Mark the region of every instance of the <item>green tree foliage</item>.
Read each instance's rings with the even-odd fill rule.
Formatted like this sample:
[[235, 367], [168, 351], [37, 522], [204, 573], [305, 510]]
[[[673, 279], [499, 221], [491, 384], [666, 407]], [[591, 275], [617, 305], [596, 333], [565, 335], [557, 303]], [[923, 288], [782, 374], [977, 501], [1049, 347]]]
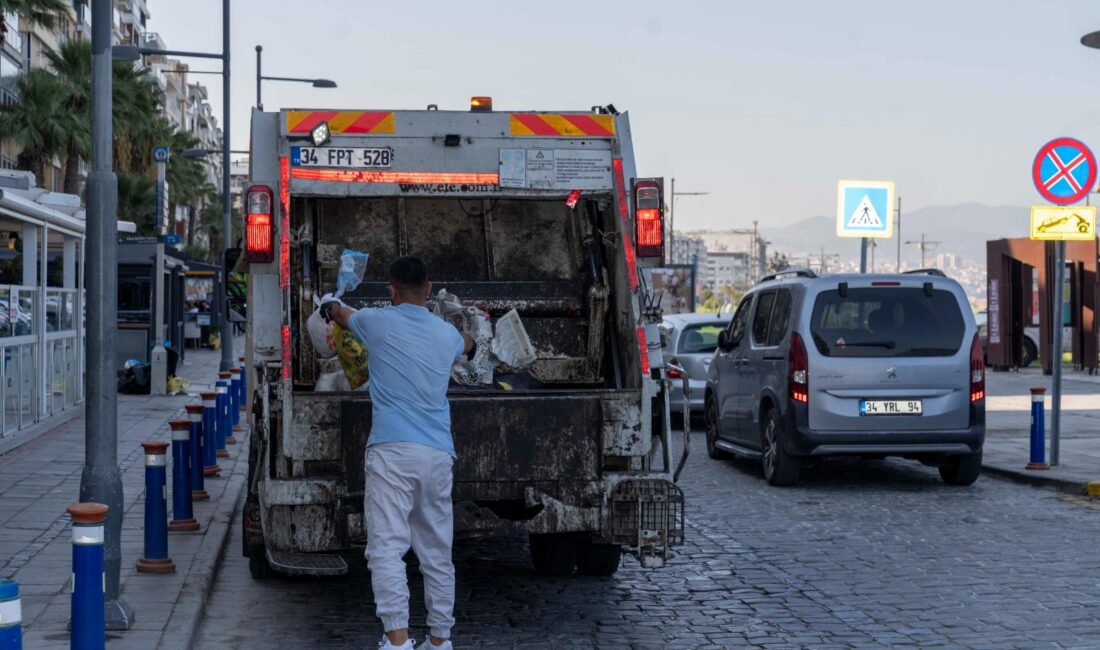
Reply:
[[4, 36], [11, 27], [4, 20], [4, 12], [17, 13], [28, 26], [39, 26], [49, 30], [55, 29], [61, 17], [67, 14], [70, 3], [65, 0], [0, 0], [0, 36]]
[[77, 128], [77, 118], [65, 108], [67, 93], [65, 86], [49, 71], [42, 69], [32, 69], [25, 75], [18, 77], [14, 85], [21, 99], [14, 104], [0, 106], [0, 134], [13, 138], [22, 150], [18, 165], [35, 173], [37, 180], [43, 182], [46, 163], [53, 157], [64, 151], [70, 132]]
[[769, 258], [767, 264], [767, 272], [772, 273], [776, 273], [788, 270], [792, 267], [787, 256], [787, 255], [775, 250]]
[[[116, 62], [113, 67], [113, 90], [114, 166], [119, 178], [119, 218], [136, 222], [143, 235], [155, 233], [154, 213], [156, 166], [151, 154], [155, 146], [168, 145], [173, 152], [167, 171], [171, 211], [179, 205], [189, 206], [188, 242], [193, 244], [195, 231], [202, 226], [196, 218], [214, 191], [207, 179], [203, 161], [182, 157], [182, 151], [200, 145], [193, 136], [178, 129], [161, 112], [163, 93], [150, 72], [126, 62]], [[80, 194], [80, 160], [89, 158], [91, 143], [90, 107], [91, 87], [91, 47], [87, 41], [68, 41], [55, 50], [46, 53], [55, 74], [36, 68], [15, 81], [21, 99], [16, 105], [0, 107], [0, 135], [11, 136], [23, 150], [20, 165], [35, 172], [41, 183], [46, 163], [56, 155], [65, 160], [64, 192]], [[0, 9], [11, 8], [28, 16], [30, 1], [0, 0]], [[58, 3], [44, 2], [32, 21], [50, 27], [48, 11]], [[63, 0], [58, 0], [61, 12], [68, 6]]]
[[90, 156], [91, 138], [90, 130], [91, 48], [89, 42], [71, 40], [62, 44], [58, 50], [49, 50], [46, 54], [58, 78], [67, 91], [65, 109], [75, 120], [66, 134], [64, 149], [65, 157], [64, 192], [72, 194], [79, 194], [81, 180], [79, 171], [81, 158], [86, 160]]

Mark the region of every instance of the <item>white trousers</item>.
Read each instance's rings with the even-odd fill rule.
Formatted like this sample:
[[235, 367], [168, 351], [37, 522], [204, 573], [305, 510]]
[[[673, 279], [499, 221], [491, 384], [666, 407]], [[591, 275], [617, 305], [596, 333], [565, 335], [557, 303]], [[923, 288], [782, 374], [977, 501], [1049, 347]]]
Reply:
[[404, 556], [411, 546], [416, 554], [424, 580], [425, 600], [428, 611], [427, 620], [431, 635], [447, 639], [454, 624], [455, 576], [452, 558], [453, 520], [451, 492], [453, 458], [446, 452], [412, 442], [376, 444], [367, 448], [365, 458], [365, 519], [368, 541], [365, 555], [369, 564], [377, 613], [386, 632], [408, 628], [409, 594]]

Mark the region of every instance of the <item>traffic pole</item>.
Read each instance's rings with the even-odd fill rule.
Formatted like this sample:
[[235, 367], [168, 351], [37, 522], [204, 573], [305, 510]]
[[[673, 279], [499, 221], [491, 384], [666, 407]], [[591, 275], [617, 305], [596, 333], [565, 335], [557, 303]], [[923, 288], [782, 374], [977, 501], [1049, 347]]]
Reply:
[[1030, 442], [1030, 460], [1025, 468], [1029, 470], [1044, 470], [1049, 469], [1049, 465], [1045, 462], [1045, 407], [1044, 400], [1045, 388], [1041, 387], [1030, 388], [1031, 396], [1031, 419]]
[[167, 540], [166, 464], [167, 442], [143, 442], [142, 446], [145, 454], [145, 474], [146, 482], [144, 532], [144, 555], [136, 562], [136, 567], [139, 572], [154, 573], [171, 573], [175, 571], [174, 562], [168, 557]]
[[1063, 317], [1066, 244], [1065, 241], [1057, 241], [1056, 245], [1057, 257], [1055, 273], [1053, 335], [1052, 388], [1051, 431], [1049, 461], [1050, 466], [1057, 466], [1060, 461], [1060, 429], [1062, 373], [1063, 329], [1064, 325]]
[[867, 267], [868, 247], [869, 239], [863, 236], [860, 240], [860, 273], [863, 274], [867, 273]]
[[117, 211], [118, 195], [117, 178], [113, 170], [112, 73], [112, 15], [114, 3], [109, 0], [91, 0], [91, 15], [90, 168], [86, 183], [86, 333], [85, 412], [86, 418], [84, 451], [85, 461], [80, 480], [79, 501], [105, 504], [109, 509], [105, 526], [106, 536], [102, 547], [106, 565], [104, 607], [107, 627], [112, 630], [128, 630], [133, 618], [133, 608], [120, 596], [121, 540], [123, 513], [123, 486], [117, 460], [117, 387], [116, 364], [118, 316]]
[[22, 644], [21, 625], [22, 621], [21, 602], [18, 583], [7, 579], [0, 579], [0, 650], [22, 650]]
[[190, 456], [189, 465], [192, 502], [208, 500], [210, 495], [205, 491], [204, 480], [204, 467], [202, 421], [203, 405], [199, 404], [189, 404], [185, 406], [189, 422], [189, 446]]
[[200, 526], [193, 516], [191, 478], [189, 465], [190, 455], [190, 419], [186, 420], [174, 420], [169, 422], [172, 439], [172, 461], [173, 517], [168, 524], [168, 531], [174, 532], [193, 531], [199, 530]]
[[67, 509], [72, 519], [72, 565], [71, 622], [71, 649], [76, 650], [103, 650], [105, 646], [105, 564], [104, 541], [105, 523], [108, 513], [108, 506], [91, 502], [71, 504]]
[[217, 414], [216, 422], [217, 442], [217, 449], [216, 454], [218, 458], [229, 457], [226, 448], [227, 440], [231, 435], [231, 419], [229, 415], [228, 394], [230, 372], [218, 372], [218, 380], [216, 384], [216, 401], [215, 406]]
[[204, 467], [203, 472], [206, 477], [219, 475], [221, 469], [217, 462], [216, 452], [217, 448], [217, 414], [216, 401], [217, 395], [216, 391], [200, 392], [203, 408], [202, 416]]
[[228, 393], [229, 413], [231, 424], [231, 428], [227, 440], [227, 444], [236, 444], [236, 439], [234, 433], [241, 430], [240, 425], [240, 369], [236, 367], [230, 369], [230, 380]]

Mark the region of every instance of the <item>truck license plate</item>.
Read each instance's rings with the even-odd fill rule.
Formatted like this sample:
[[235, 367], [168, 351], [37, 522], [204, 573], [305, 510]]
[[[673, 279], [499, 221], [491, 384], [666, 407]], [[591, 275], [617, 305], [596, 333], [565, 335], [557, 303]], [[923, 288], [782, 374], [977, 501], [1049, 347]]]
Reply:
[[292, 162], [293, 166], [310, 167], [329, 167], [358, 169], [377, 168], [386, 168], [391, 166], [393, 158], [393, 149], [386, 147], [292, 147]]
[[922, 400], [862, 400], [860, 403], [860, 415], [865, 416], [906, 415], [921, 415], [923, 410]]

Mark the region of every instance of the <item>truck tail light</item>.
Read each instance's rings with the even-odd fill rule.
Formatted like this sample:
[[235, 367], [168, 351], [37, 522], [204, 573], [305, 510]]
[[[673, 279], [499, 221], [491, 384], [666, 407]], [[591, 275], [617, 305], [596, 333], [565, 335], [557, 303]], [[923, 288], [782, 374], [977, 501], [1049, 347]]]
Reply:
[[789, 372], [790, 396], [794, 401], [804, 404], [808, 404], [808, 381], [809, 377], [808, 368], [808, 353], [801, 336], [797, 333], [792, 333], [789, 354]]
[[246, 195], [245, 236], [245, 252], [247, 261], [255, 263], [270, 263], [274, 261], [274, 235], [273, 192], [268, 186], [256, 185], [248, 188]]
[[635, 184], [635, 223], [637, 256], [641, 258], [664, 257], [664, 231], [661, 189], [660, 184], [653, 180], [638, 180]]
[[971, 403], [977, 402], [985, 398], [985, 370], [984, 357], [982, 349], [980, 335], [976, 334], [972, 342], [970, 357], [970, 399]]
[[643, 376], [649, 376], [651, 371], [646, 335], [644, 327], [637, 327], [636, 331], [640, 354], [640, 363], [641, 371]]

